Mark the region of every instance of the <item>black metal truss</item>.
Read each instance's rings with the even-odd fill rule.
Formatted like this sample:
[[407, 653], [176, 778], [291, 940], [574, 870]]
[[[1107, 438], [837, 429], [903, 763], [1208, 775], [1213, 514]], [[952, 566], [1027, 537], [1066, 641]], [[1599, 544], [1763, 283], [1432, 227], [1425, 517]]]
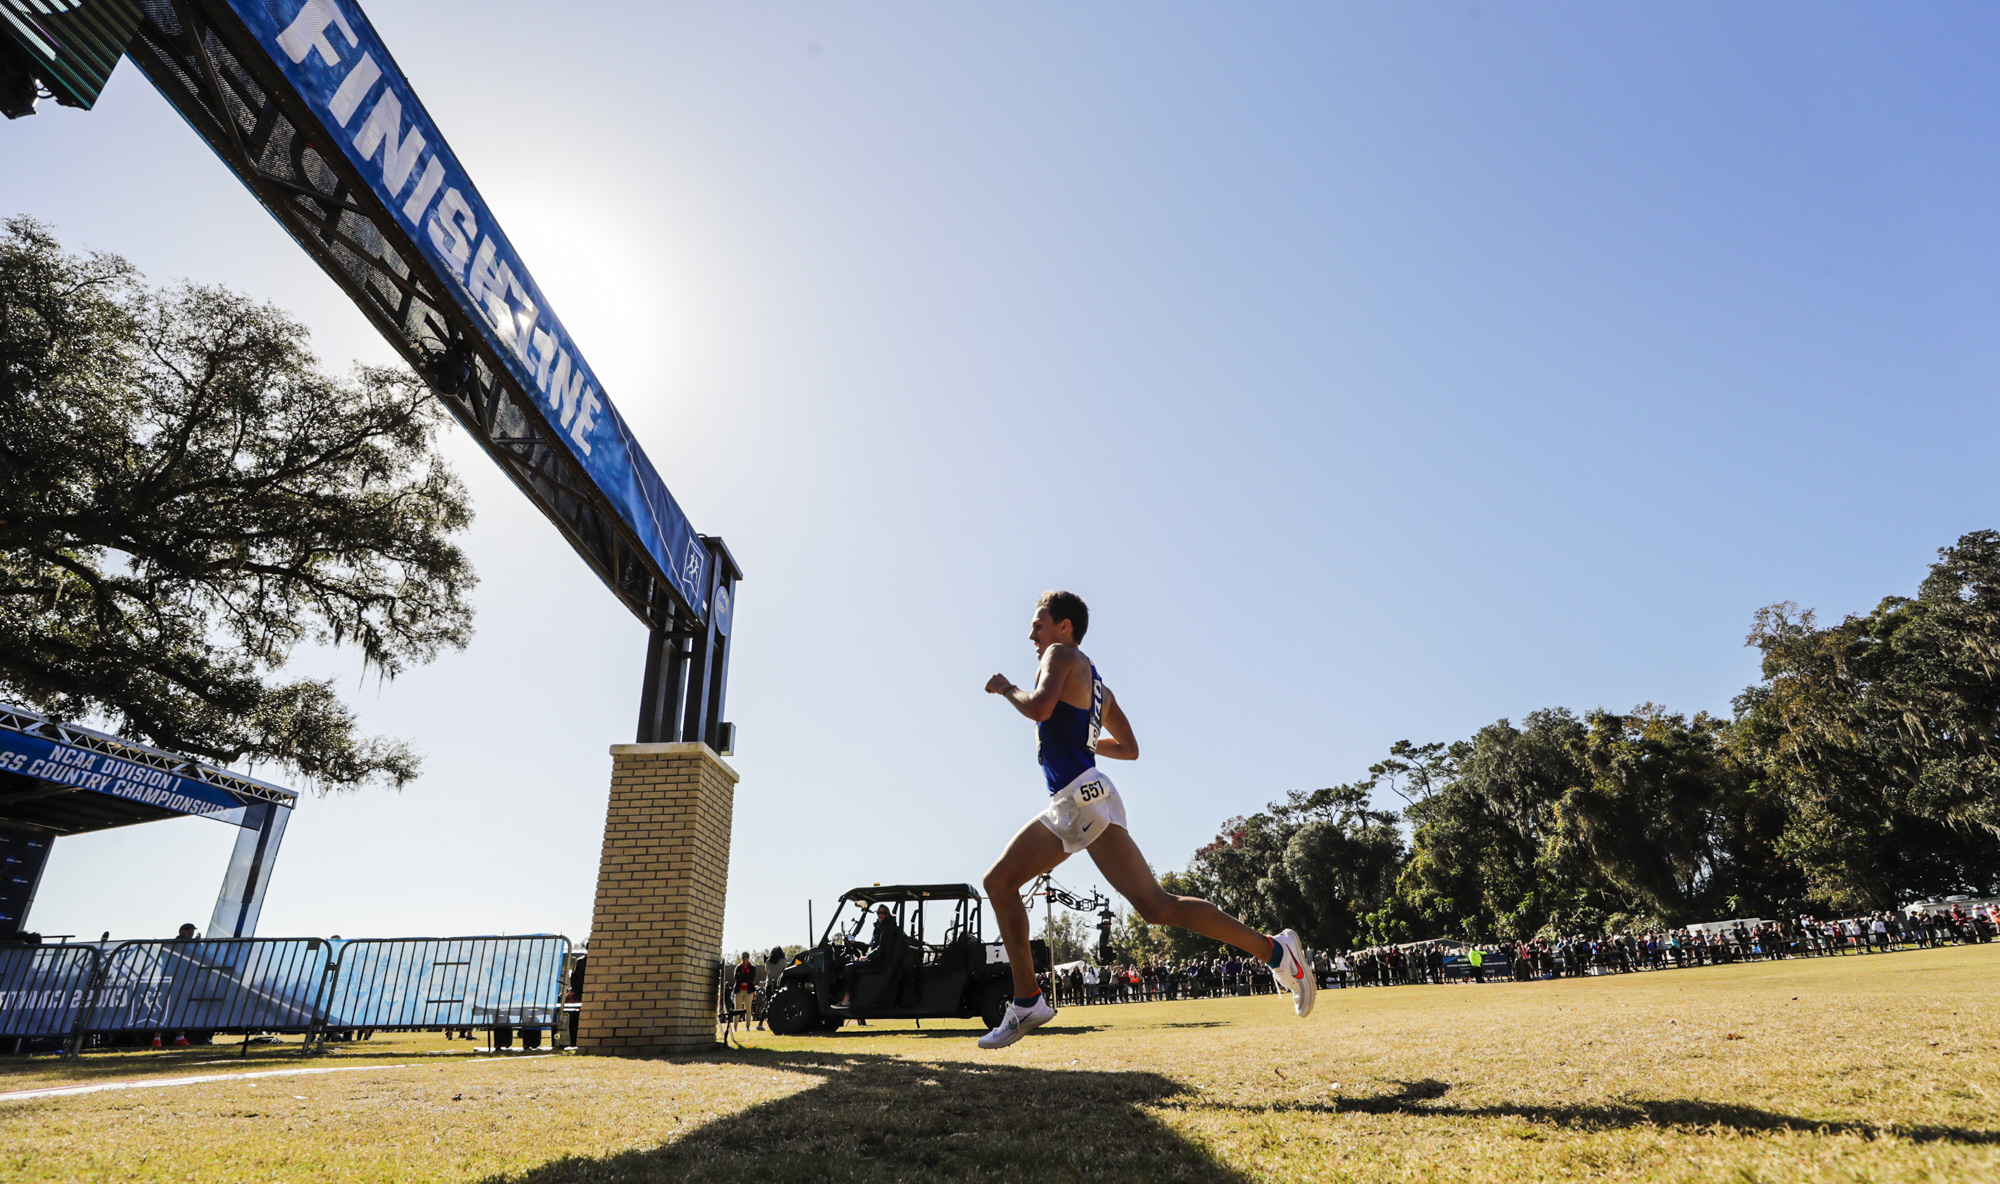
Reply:
[[259, 47], [238, 42], [248, 34], [227, 7], [212, 0], [141, 0], [147, 15], [127, 51], [165, 97], [397, 349], [522, 492], [548, 517], [617, 597], [652, 630], [686, 635], [702, 631], [701, 615], [613, 512], [530, 396], [514, 381], [481, 328], [466, 315], [394, 218], [336, 147], [314, 142], [321, 134], [317, 120]]
[[1023, 899], [1030, 902], [1036, 897], [1044, 897], [1051, 902], [1073, 910], [1089, 912], [1102, 910], [1108, 907], [1109, 900], [1102, 893], [1094, 892], [1090, 897], [1081, 897], [1053, 882], [1052, 878], [1043, 876], [1040, 888], [1032, 888]]

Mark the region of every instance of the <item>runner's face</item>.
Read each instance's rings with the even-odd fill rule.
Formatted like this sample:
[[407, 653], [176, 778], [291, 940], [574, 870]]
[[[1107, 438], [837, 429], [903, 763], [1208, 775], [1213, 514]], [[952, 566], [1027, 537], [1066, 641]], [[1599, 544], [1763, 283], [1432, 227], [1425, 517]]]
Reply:
[[1061, 643], [1072, 644], [1073, 625], [1068, 622], [1059, 623], [1054, 620], [1045, 606], [1039, 606], [1031, 623], [1030, 638], [1039, 657], [1050, 644]]

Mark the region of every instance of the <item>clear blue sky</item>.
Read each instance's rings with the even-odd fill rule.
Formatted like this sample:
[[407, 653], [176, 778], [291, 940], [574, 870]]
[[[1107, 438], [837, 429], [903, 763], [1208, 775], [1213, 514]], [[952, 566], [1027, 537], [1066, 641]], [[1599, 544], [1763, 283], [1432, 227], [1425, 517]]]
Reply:
[[[1119, 772], [1136, 836], [1160, 869], [1176, 868], [1227, 819], [1294, 790], [1356, 779], [1395, 739], [1451, 739], [1543, 706], [1726, 710], [1757, 668], [1741, 641], [1756, 607], [1788, 598], [1833, 617], [1912, 590], [1939, 546], [2000, 521], [1994, 478], [2000, 299], [2000, 10], [1967, 4], [968, 5], [375, 3], [368, 11], [697, 527], [726, 537], [745, 569], [730, 695], [741, 769], [726, 942], [735, 948], [803, 938], [805, 903], [867, 881], [973, 879], [1042, 797], [1029, 728], [980, 688], [994, 670], [1029, 677], [1026, 616], [1042, 588], [1073, 587], [1097, 614], [1088, 647], [1131, 715], [1146, 757]], [[467, 541], [482, 576], [473, 646], [380, 689], [345, 655], [301, 654], [301, 667], [339, 673], [372, 729], [410, 739], [430, 757], [418, 784], [304, 803], [287, 838], [263, 932], [377, 934], [587, 930], [612, 745], [632, 738], [644, 635], [469, 441], [452, 439], [481, 514]], [[122, 252], [155, 277], [227, 283], [301, 314], [329, 364], [389, 360], [390, 350], [129, 65], [90, 115], [55, 108], [0, 128], [0, 208], [55, 222], [67, 244]], [[207, 919], [230, 833], [192, 821], [61, 841], [31, 923], [46, 930], [140, 936]]]

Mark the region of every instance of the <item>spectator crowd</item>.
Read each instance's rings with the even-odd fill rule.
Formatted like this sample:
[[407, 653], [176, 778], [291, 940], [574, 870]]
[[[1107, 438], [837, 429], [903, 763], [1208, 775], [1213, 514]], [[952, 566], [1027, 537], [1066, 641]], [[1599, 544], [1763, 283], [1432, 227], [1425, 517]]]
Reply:
[[[1364, 987], [1520, 981], [1630, 973], [1802, 957], [1861, 956], [1961, 944], [1990, 943], [2000, 932], [2000, 904], [1946, 905], [1903, 914], [1889, 911], [1828, 921], [1804, 914], [1789, 922], [1760, 920], [1596, 936], [1540, 937], [1522, 943], [1490, 944], [1430, 941], [1311, 953], [1322, 988]], [[1080, 961], [1061, 964], [1039, 976], [1042, 988], [1057, 1006], [1080, 1006], [1271, 994], [1276, 986], [1264, 963], [1232, 954], [1227, 957], [1173, 961], [1158, 959], [1103, 963]], [[744, 953], [733, 969], [723, 966], [724, 1007], [732, 1001], [745, 1021], [763, 1026], [767, 990], [784, 966], [784, 950], [774, 947], [760, 968]]]
[[[1313, 961], [1321, 986], [1329, 988], [1518, 981], [1640, 972], [1800, 957], [1861, 956], [1950, 945], [1991, 942], [2000, 931], [2000, 905], [1953, 905], [1903, 914], [1892, 912], [1826, 920], [1804, 914], [1790, 922], [1769, 920], [1597, 936], [1539, 937], [1523, 943], [1478, 945], [1433, 941], [1341, 951], [1314, 951]], [[1118, 964], [1066, 963], [1041, 976], [1042, 986], [1057, 1005], [1086, 1005], [1265, 994], [1275, 989], [1267, 968], [1253, 959], [1233, 957], [1172, 963], [1156, 960]]]
[[1256, 960], [1233, 956], [1225, 958], [1195, 959], [1176, 965], [1162, 960], [1100, 965], [1087, 962], [1067, 963], [1039, 976], [1044, 990], [1057, 1006], [1191, 999], [1270, 993], [1275, 987], [1268, 967]]

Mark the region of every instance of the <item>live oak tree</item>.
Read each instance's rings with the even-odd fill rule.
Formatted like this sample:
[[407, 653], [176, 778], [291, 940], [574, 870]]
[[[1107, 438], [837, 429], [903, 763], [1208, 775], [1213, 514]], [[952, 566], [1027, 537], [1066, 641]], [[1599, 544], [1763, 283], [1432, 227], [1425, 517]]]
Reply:
[[1779, 915], [1801, 895], [1802, 881], [1775, 853], [1785, 821], [1784, 804], [1730, 743], [1730, 723], [1701, 712], [1689, 718], [1647, 703], [1624, 715], [1593, 711], [1584, 748], [1589, 776], [1555, 803], [1557, 825], [1548, 847], [1553, 856], [1572, 855], [1625, 898], [1631, 911], [1670, 926], [1726, 917]]
[[[1617, 905], [1602, 898], [1598, 879], [1573, 860], [1552, 859], [1546, 845], [1556, 826], [1555, 805], [1568, 790], [1588, 779], [1582, 753], [1586, 727], [1568, 711], [1555, 709], [1532, 712], [1519, 728], [1505, 718], [1481, 729], [1470, 741], [1451, 745], [1446, 759], [1417, 781], [1428, 787], [1404, 814], [1412, 830], [1412, 853], [1398, 880], [1398, 903], [1421, 920], [1421, 932], [1479, 940], [1530, 938], [1547, 923], [1597, 926]], [[1376, 768], [1395, 773], [1397, 750]]]
[[345, 380], [320, 372], [303, 326], [277, 309], [215, 286], [150, 287], [122, 258], [66, 254], [43, 224], [15, 217], [0, 237], [0, 695], [63, 719], [104, 721], [122, 733], [217, 762], [272, 762], [317, 788], [341, 789], [377, 780], [403, 785], [420, 765], [405, 743], [363, 736], [330, 680], [286, 676], [286, 661], [302, 643], [351, 648], [375, 675], [388, 678], [469, 640], [474, 572], [453, 539], [472, 518], [465, 492], [436, 449], [444, 415], [415, 377], [399, 369], [362, 367]]
[[1786, 797], [1790, 812], [1780, 848], [1809, 876], [1814, 897], [1838, 909], [1886, 907], [1907, 896], [2000, 889], [2000, 532], [1981, 529], [1944, 548], [1914, 598], [1887, 597], [1872, 611], [1821, 629], [1812, 614], [1786, 602], [1760, 611], [1749, 641], [1762, 651], [1764, 680], [1737, 701], [1743, 744], [1761, 762], [1766, 780]]
[[1284, 801], [1271, 803], [1265, 812], [1225, 822], [1222, 834], [1195, 854], [1186, 883], [1247, 923], [1273, 931], [1290, 925], [1311, 948], [1331, 948], [1355, 945], [1362, 933], [1363, 917], [1381, 907], [1390, 894], [1406, 853], [1394, 813], [1370, 807], [1371, 781], [1288, 794]]

